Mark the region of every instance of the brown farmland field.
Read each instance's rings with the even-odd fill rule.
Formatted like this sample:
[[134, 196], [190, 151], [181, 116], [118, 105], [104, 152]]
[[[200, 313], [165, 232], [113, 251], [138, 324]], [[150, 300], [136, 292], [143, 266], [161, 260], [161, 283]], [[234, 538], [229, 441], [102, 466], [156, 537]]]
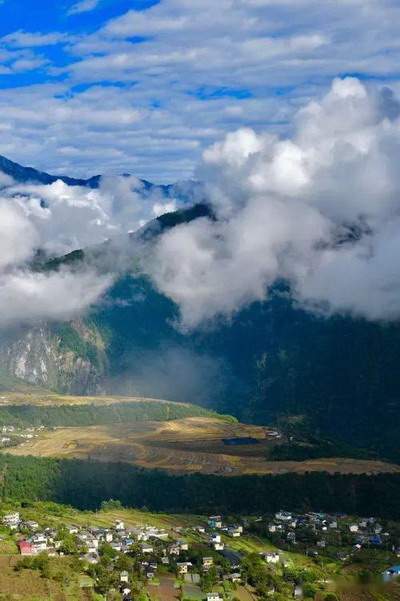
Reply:
[[[7, 454], [48, 457], [89, 459], [107, 462], [124, 462], [145, 468], [156, 468], [175, 473], [197, 472], [207, 474], [233, 475], [246, 474], [277, 474], [290, 472], [303, 473], [307, 471], [325, 471], [331, 473], [377, 473], [381, 472], [400, 473], [400, 466], [377, 461], [336, 458], [310, 460], [301, 462], [291, 461], [267, 461], [266, 456], [267, 450], [272, 445], [277, 443], [270, 435], [268, 428], [237, 423], [228, 423], [217, 418], [193, 417], [165, 422], [140, 422], [102, 426], [61, 428], [45, 431], [37, 438], [23, 443], [19, 446], [6, 449]], [[256, 440], [255, 444], [226, 445], [222, 439], [252, 438]]]

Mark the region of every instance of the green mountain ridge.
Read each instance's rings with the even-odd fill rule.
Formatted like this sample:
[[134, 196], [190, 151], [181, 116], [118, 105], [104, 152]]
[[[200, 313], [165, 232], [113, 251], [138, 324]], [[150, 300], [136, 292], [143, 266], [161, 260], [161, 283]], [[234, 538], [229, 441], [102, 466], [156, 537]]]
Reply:
[[[379, 457], [400, 461], [398, 445], [400, 372], [398, 364], [400, 353], [400, 327], [398, 323], [383, 324], [342, 316], [326, 317], [313, 315], [295, 306], [285, 285], [276, 286], [267, 302], [253, 304], [240, 312], [229, 322], [219, 322], [214, 328], [183, 334], [174, 327], [179, 309], [167, 298], [156, 291], [147, 279], [132, 272], [121, 274], [102, 302], [92, 308], [86, 318], [66, 324], [47, 324], [10, 333], [0, 346], [0, 368], [11, 375], [36, 385], [67, 393], [90, 394], [110, 392], [118, 394], [135, 394], [196, 403], [236, 416], [241, 420], [263, 424], [275, 423], [294, 437], [294, 443], [308, 441], [310, 436], [323, 440], [336, 440]], [[149, 243], [159, 232], [183, 222], [210, 215], [209, 209], [202, 204], [188, 210], [166, 215], [154, 221], [137, 235]], [[79, 268], [89, 249], [53, 261], [40, 268], [57, 269], [67, 261]]]

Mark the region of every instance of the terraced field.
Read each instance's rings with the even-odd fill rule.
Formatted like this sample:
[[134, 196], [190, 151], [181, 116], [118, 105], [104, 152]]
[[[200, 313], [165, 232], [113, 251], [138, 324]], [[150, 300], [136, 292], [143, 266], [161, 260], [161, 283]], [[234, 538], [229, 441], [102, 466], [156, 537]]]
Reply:
[[123, 462], [146, 468], [156, 468], [175, 473], [194, 472], [208, 474], [232, 475], [247, 474], [277, 474], [290, 472], [301, 473], [312, 471], [349, 474], [389, 472], [400, 473], [400, 466], [374, 461], [335, 458], [312, 460], [301, 462], [289, 461], [269, 462], [266, 458], [268, 448], [277, 442], [268, 428], [225, 421], [214, 417], [188, 417], [188, 418], [166, 421], [144, 421], [125, 424], [118, 424], [84, 427], [57, 428], [45, 431], [37, 438], [25, 442], [6, 451], [15, 455], [30, 455], [43, 457], [74, 458], [89, 459], [106, 462]]

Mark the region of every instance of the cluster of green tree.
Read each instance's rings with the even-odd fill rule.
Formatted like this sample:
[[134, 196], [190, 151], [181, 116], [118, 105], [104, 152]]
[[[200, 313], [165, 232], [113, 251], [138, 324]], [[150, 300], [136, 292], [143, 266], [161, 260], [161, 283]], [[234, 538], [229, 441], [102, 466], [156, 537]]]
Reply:
[[95, 588], [98, 593], [103, 594], [107, 594], [110, 589], [118, 589], [120, 584], [119, 575], [121, 571], [125, 570], [139, 579], [140, 575], [139, 562], [137, 557], [125, 556], [120, 554], [111, 547], [107, 542], [100, 546], [99, 551], [100, 560], [98, 564], [89, 566], [88, 572], [95, 582]]
[[325, 473], [287, 474], [272, 476], [248, 476], [222, 477], [196, 474], [182, 475], [171, 475], [166, 472], [139, 469], [129, 465], [77, 460], [62, 460], [4, 455], [0, 457], [0, 494], [3, 499], [34, 500], [50, 500], [74, 506], [80, 509], [97, 509], [104, 500], [113, 499], [118, 500], [126, 507], [145, 507], [157, 511], [201, 513], [218, 512], [243, 514], [273, 512], [281, 508], [299, 511], [320, 510], [330, 512], [342, 512], [353, 515], [372, 515], [394, 519], [400, 519], [400, 474], [362, 475], [330, 475]]
[[[59, 338], [61, 350], [71, 351], [76, 355], [85, 360], [90, 361], [91, 364], [98, 368], [103, 366], [104, 360], [102, 350], [92, 341], [87, 340], [74, 328], [72, 324], [66, 323], [58, 324], [52, 326], [55, 335]], [[93, 333], [95, 329], [93, 325]]]
[[[0, 425], [36, 426], [57, 427], [63, 426], [67, 427], [80, 426], [103, 425], [114, 423], [123, 423], [139, 421], [164, 421], [189, 417], [215, 416], [219, 415], [199, 406], [189, 405], [170, 402], [144, 401], [139, 401], [115, 403], [104, 405], [93, 404], [77, 405], [54, 405], [50, 406], [40, 405], [12, 405], [0, 407]], [[229, 419], [226, 416], [220, 418]]]
[[77, 558], [69, 558], [63, 561], [49, 557], [45, 552], [32, 557], [25, 557], [18, 561], [15, 567], [16, 571], [20, 571], [25, 569], [38, 571], [43, 578], [62, 583], [63, 585], [67, 585], [76, 579], [77, 574], [81, 572], [81, 567]]
[[335, 457], [362, 459], [376, 458], [376, 453], [368, 449], [354, 448], [344, 442], [338, 442], [327, 440], [321, 440], [311, 437], [308, 441], [300, 442], [291, 442], [275, 445], [268, 450], [267, 455], [268, 460], [281, 461], [291, 460], [296, 461], [303, 461], [313, 459]]
[[[88, 320], [103, 337], [107, 378], [103, 385], [113, 392], [125, 393], [128, 377], [132, 387], [144, 396], [157, 396], [160, 392], [160, 378], [143, 377], [143, 357], [157, 356], [162, 363], [164, 353], [173, 348], [208, 357], [222, 367], [218, 390], [211, 394], [203, 380], [199, 392], [189, 397], [184, 387], [170, 385], [167, 398], [174, 400], [195, 401], [235, 415], [242, 420], [265, 424], [274, 423], [294, 415], [306, 417], [313, 432], [351, 445], [352, 449], [364, 449], [400, 463], [398, 436], [400, 421], [399, 401], [400, 375], [398, 360], [400, 352], [400, 323], [375, 323], [344, 316], [323, 316], [304, 311], [292, 301], [290, 291], [283, 283], [271, 291], [267, 302], [253, 304], [225, 323], [221, 321], [212, 329], [181, 333], [175, 326], [179, 313], [178, 307], [155, 289], [147, 279], [131, 273], [122, 275], [108, 293], [107, 301], [94, 307]], [[161, 231], [211, 214], [205, 205], [162, 216], [139, 234], [149, 241]], [[61, 344], [95, 363], [97, 350], [69, 325], [57, 326]], [[65, 261], [79, 264], [88, 252], [76, 251], [63, 259], [50, 262], [47, 268], [54, 269]], [[108, 262], [101, 258], [101, 248], [96, 248], [99, 267]], [[184, 380], [186, 374], [179, 372], [176, 379]]]
[[241, 567], [242, 578], [256, 590], [258, 598], [263, 600], [270, 598], [273, 593], [275, 599], [287, 599], [293, 597], [294, 590], [296, 586], [301, 586], [302, 597], [309, 599], [314, 599], [317, 591], [317, 583], [322, 581], [323, 575], [323, 571], [316, 566], [314, 568], [284, 567], [281, 576], [267, 567], [259, 554], [251, 553], [242, 560]]
[[[328, 318], [305, 312], [294, 305], [287, 290], [278, 289], [272, 291], [269, 302], [257, 303], [242, 311], [227, 323], [219, 322], [215, 329], [182, 334], [173, 327], [178, 317], [177, 307], [169, 300], [156, 292], [146, 280], [128, 275], [118, 281], [109, 293], [110, 302], [94, 309], [91, 316], [100, 330], [109, 332], [106, 350], [112, 387], [124, 386], [125, 378], [118, 378], [118, 374], [130, 374], [131, 380], [147, 397], [158, 393], [158, 382], [142, 378], [140, 369], [144, 354], [153, 352], [161, 357], [171, 347], [207, 356], [223, 366], [218, 390], [212, 396], [206, 389], [204, 396], [196, 395], [196, 401], [235, 415], [241, 420], [264, 424], [276, 423], [294, 415], [306, 417], [314, 434], [319, 432], [322, 437], [343, 441], [355, 448], [366, 448], [382, 456], [400, 461], [397, 433], [400, 423], [398, 392], [400, 388], [400, 372], [397, 367], [400, 351], [400, 324], [378, 324], [342, 316]], [[111, 300], [132, 298], [136, 294], [146, 302], [116, 303]], [[176, 400], [192, 400], [179, 398], [179, 389], [171, 388], [169, 398]]]

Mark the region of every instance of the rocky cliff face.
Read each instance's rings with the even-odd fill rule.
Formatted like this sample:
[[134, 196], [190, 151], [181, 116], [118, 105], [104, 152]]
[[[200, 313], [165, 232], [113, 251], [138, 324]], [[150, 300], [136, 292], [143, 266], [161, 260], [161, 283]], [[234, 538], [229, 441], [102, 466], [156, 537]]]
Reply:
[[10, 333], [0, 341], [0, 368], [9, 374], [30, 383], [61, 392], [75, 394], [98, 394], [102, 392], [102, 381], [104, 377], [107, 363], [103, 339], [96, 328], [81, 321], [77, 321], [59, 326], [52, 326], [44, 324]]

